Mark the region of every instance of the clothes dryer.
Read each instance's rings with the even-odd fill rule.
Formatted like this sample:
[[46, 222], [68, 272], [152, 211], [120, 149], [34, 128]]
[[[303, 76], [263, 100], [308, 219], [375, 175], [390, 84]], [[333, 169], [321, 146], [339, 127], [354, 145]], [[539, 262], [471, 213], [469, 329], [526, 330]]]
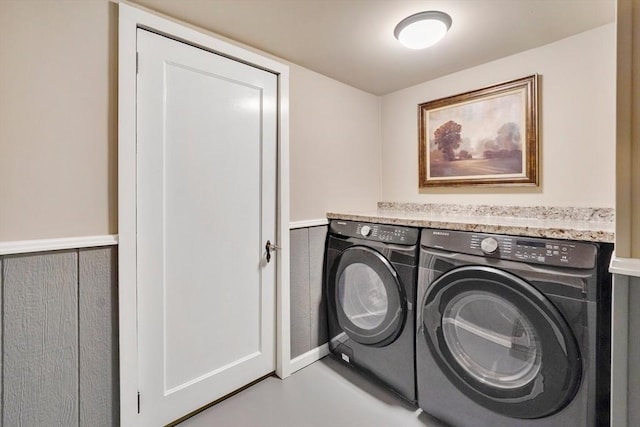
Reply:
[[592, 427], [609, 425], [610, 334], [611, 302], [610, 280], [607, 270], [612, 245], [442, 230], [426, 229], [422, 232], [418, 292], [416, 351], [418, 403], [426, 412], [456, 427]]
[[415, 304], [418, 263], [418, 249], [419, 229], [407, 227], [334, 220], [330, 222], [325, 255], [325, 293], [328, 309], [329, 344], [331, 352], [341, 360], [381, 382], [407, 400], [416, 403], [415, 374]]

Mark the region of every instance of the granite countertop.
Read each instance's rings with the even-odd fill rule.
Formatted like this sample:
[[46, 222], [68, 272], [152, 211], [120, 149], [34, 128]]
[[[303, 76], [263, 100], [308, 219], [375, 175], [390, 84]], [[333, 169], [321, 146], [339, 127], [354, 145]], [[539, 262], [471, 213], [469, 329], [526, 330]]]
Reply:
[[614, 242], [615, 222], [615, 211], [611, 208], [531, 207], [476, 205], [428, 204], [379, 202], [377, 212], [350, 213], [328, 212], [326, 218], [418, 227], [479, 232], [510, 235], [586, 241], [599, 242]]

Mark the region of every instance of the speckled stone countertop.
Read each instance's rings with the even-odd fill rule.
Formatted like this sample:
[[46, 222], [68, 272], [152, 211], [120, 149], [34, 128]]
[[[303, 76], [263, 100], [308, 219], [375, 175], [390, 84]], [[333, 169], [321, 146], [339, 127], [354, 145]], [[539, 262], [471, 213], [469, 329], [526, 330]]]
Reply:
[[385, 224], [392, 224], [417, 227], [468, 231], [512, 235], [598, 242], [614, 242], [615, 220], [615, 211], [611, 208], [530, 207], [475, 205], [398, 203], [379, 202], [377, 212], [350, 213], [327, 212], [328, 219], [340, 219]]

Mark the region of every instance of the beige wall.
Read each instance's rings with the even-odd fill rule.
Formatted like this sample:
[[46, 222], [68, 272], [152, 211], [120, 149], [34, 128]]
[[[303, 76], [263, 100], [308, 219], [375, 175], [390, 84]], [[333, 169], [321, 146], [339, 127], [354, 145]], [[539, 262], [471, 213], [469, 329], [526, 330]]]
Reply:
[[618, 28], [617, 35], [617, 156], [616, 164], [617, 182], [617, 196], [616, 253], [619, 257], [640, 259], [640, 0], [618, 0], [617, 21]]
[[0, 241], [107, 234], [117, 232], [116, 179], [116, 136], [117, 128], [116, 91], [117, 6], [104, 0], [88, 1], [28, 1], [2, 0], [0, 7]]
[[[0, 150], [0, 242], [6, 241], [108, 234], [117, 233], [117, 5], [106, 0], [42, 0], [38, 1], [0, 0]], [[371, 210], [379, 197], [380, 98], [297, 66], [291, 65], [290, 105], [291, 221], [324, 218], [327, 210]]]
[[[291, 122], [290, 137], [291, 189], [291, 221], [323, 218], [327, 210], [366, 211], [374, 209], [377, 200], [436, 202], [577, 206], [614, 206], [615, 52], [615, 30], [612, 24], [539, 48], [406, 89], [380, 98], [295, 65], [291, 64]], [[0, 0], [0, 203], [0, 241], [93, 235], [117, 233], [117, 5], [104, 0], [82, 1], [36, 1]], [[420, 195], [417, 189], [417, 152], [416, 107], [419, 103], [534, 73], [542, 74], [542, 185], [539, 189], [431, 190]]]
[[631, 87], [632, 91], [632, 112], [631, 117], [632, 141], [632, 149], [631, 164], [632, 176], [631, 183], [632, 189], [631, 200], [632, 212], [631, 219], [632, 227], [631, 238], [632, 242], [631, 255], [633, 258], [640, 259], [640, 0], [633, 0], [633, 26], [631, 30], [633, 50], [632, 57], [633, 58]]
[[291, 141], [290, 154], [291, 221], [298, 221], [325, 218], [327, 211], [374, 211], [379, 198], [380, 142], [380, 98], [292, 64], [290, 74], [290, 137]]
[[[434, 203], [456, 203], [530, 206], [534, 205], [592, 207], [615, 207], [615, 24], [611, 24], [539, 48], [524, 52], [384, 96], [382, 100], [382, 200], [391, 201]], [[540, 102], [541, 106], [541, 184], [539, 188], [487, 188], [481, 189], [457, 188], [418, 190], [418, 161], [417, 104], [461, 93], [533, 74], [541, 74]]]

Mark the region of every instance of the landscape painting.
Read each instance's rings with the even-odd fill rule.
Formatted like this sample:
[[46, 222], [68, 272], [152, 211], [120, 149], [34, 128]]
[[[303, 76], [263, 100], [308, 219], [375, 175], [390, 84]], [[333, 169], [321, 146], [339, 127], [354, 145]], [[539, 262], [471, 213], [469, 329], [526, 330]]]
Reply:
[[538, 185], [537, 163], [538, 143], [537, 118], [537, 75], [528, 77], [455, 96], [425, 103], [419, 105], [420, 155], [420, 187], [480, 185], [486, 186], [521, 185]]

